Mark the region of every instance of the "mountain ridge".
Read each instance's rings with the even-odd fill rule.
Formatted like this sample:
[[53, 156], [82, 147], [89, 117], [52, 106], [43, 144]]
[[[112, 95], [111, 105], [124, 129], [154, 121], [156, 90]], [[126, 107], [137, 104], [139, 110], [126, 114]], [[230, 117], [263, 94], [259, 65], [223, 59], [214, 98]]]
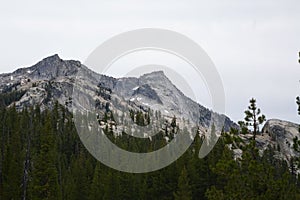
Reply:
[[[216, 113], [204, 107], [183, 94], [168, 78], [163, 71], [155, 71], [141, 75], [140, 77], [128, 77], [116, 78], [96, 73], [78, 61], [62, 59], [56, 54], [43, 59], [32, 66], [18, 69], [10, 73], [6, 73], [0, 74], [0, 93], [20, 92], [20, 98], [15, 101], [10, 102], [10, 105], [16, 105], [16, 109], [21, 109], [27, 106], [37, 105], [41, 105], [42, 109], [47, 107], [51, 108], [56, 100], [61, 104], [71, 110], [76, 103], [72, 97], [74, 85], [79, 86], [95, 99], [102, 104], [103, 109], [107, 103], [112, 108], [120, 112], [120, 105], [126, 105], [128, 109], [141, 109], [146, 112], [148, 108], [161, 112], [161, 115], [167, 119], [171, 120], [175, 115], [179, 123], [183, 124], [185, 120], [188, 120], [196, 126], [201, 126], [203, 130], [210, 128], [212, 119], [217, 127], [222, 127], [226, 132], [233, 128], [240, 129], [230, 118], [224, 115]], [[299, 125], [291, 122], [277, 119], [271, 119], [267, 121], [262, 129], [262, 134], [258, 135], [256, 141], [261, 150], [267, 149], [268, 144], [281, 149], [278, 156], [288, 161], [292, 156], [299, 156], [299, 152], [292, 150], [295, 136], [300, 137], [298, 129]], [[246, 142], [250, 140], [251, 134], [239, 135]], [[240, 149], [235, 149], [236, 156], [240, 156]]]
[[[137, 78], [131, 77], [116, 78], [96, 73], [78, 61], [61, 59], [56, 53], [41, 60], [32, 66], [18, 69], [11, 73], [5, 74], [1, 74], [0, 91], [9, 90], [10, 86], [16, 89], [32, 90], [32, 83], [35, 82], [42, 94], [38, 95], [31, 91], [27, 96], [38, 99], [28, 104], [44, 103], [43, 98], [57, 98], [61, 104], [68, 104], [68, 100], [72, 95], [72, 85], [74, 85], [74, 81], [82, 82], [83, 85], [91, 90], [96, 90], [99, 83], [106, 87], [111, 89], [115, 93], [123, 98], [127, 101], [134, 100], [138, 105], [150, 107], [155, 110], [161, 110], [166, 115], [172, 116], [174, 115], [186, 118], [197, 124], [208, 127], [212, 115], [221, 116], [195, 102], [191, 99], [183, 94], [168, 78], [163, 71], [156, 71], [144, 74]], [[226, 122], [225, 129], [229, 130], [231, 125], [237, 127], [230, 119], [222, 115]], [[46, 90], [50, 84], [53, 90], [57, 93], [48, 95]], [[21, 108], [24, 99], [21, 98], [21, 102], [15, 102]], [[137, 90], [132, 90], [135, 88], [140, 88]]]
[[[202, 106], [183, 94], [167, 77], [162, 70], [155, 71], [141, 75], [140, 77], [123, 77], [118, 79], [108, 76], [96, 73], [85, 66], [78, 61], [72, 60], [64, 60], [60, 58], [58, 54], [55, 54], [45, 58], [33, 65], [28, 67], [20, 68], [10, 73], [4, 73], [0, 74], [1, 79], [0, 84], [0, 92], [3, 92], [5, 87], [6, 89], [9, 85], [13, 86], [18, 84], [23, 85], [26, 78], [31, 81], [54, 81], [70, 83], [76, 78], [75, 76], [79, 69], [83, 69], [90, 79], [92, 83], [96, 83], [97, 79], [104, 83], [108, 87], [114, 90], [118, 94], [122, 96], [127, 100], [129, 100], [142, 94], [151, 96], [155, 95], [157, 87], [162, 87], [168, 85], [173, 88], [170, 90], [164, 90], [163, 99], [171, 100], [165, 97], [170, 97], [172, 100], [168, 106], [171, 111], [177, 108], [177, 105], [187, 103], [193, 104], [195, 110], [199, 106], [202, 111], [206, 111], [208, 115], [210, 112], [214, 112]], [[177, 95], [186, 97], [182, 101], [178, 101], [176, 98], [172, 99], [174, 93]], [[163, 100], [159, 96], [157, 93], [155, 98], [161, 105]], [[182, 115], [184, 107], [181, 106], [177, 114]], [[196, 113], [190, 113], [185, 116], [195, 116]], [[225, 117], [225, 121], [231, 121], [230, 118]], [[67, 93], [71, 95], [70, 87]], [[148, 94], [145, 93], [148, 91], [153, 91]], [[142, 103], [146, 104], [149, 102], [144, 102]], [[131, 90], [135, 88], [138, 90]], [[23, 89], [25, 87], [19, 87]], [[66, 81], [68, 79], [71, 81]]]

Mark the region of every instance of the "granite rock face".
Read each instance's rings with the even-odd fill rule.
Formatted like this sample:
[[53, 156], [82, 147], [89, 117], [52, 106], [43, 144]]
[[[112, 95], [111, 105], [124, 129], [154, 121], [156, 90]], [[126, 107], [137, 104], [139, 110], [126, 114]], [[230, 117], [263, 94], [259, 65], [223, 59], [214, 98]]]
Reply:
[[299, 156], [299, 153], [294, 150], [293, 147], [293, 139], [297, 137], [299, 140], [300, 136], [299, 129], [299, 125], [294, 123], [277, 119], [271, 119], [266, 122], [262, 130], [263, 134], [269, 137], [270, 137], [270, 141], [276, 145], [280, 153], [283, 158], [288, 160], [292, 157], [297, 156]]
[[[285, 160], [289, 164], [293, 157], [299, 157], [300, 153], [294, 150], [293, 146], [294, 144], [294, 140], [297, 136], [298, 140], [300, 139], [299, 124], [294, 123], [278, 119], [269, 119], [264, 125], [260, 133], [256, 137], [256, 146], [259, 150], [261, 156], [265, 150], [271, 148], [275, 151], [275, 155], [278, 159]], [[241, 138], [244, 143], [249, 143], [253, 139], [253, 135], [250, 133], [246, 134], [239, 134], [239, 138]], [[240, 158], [242, 154], [242, 150], [238, 147], [234, 147], [234, 149], [232, 145], [230, 146], [234, 151], [235, 157]]]
[[60, 57], [56, 54], [54, 55], [46, 58], [36, 64], [28, 69], [29, 70], [31, 71], [29, 77], [35, 80], [39, 80], [43, 79], [48, 80], [54, 79], [59, 77], [70, 76], [75, 75], [77, 72], [79, 67], [81, 67], [81, 63], [78, 61], [68, 60], [70, 61], [65, 61], [59, 58]]
[[99, 74], [89, 69], [78, 61], [70, 60], [62, 60], [57, 54], [44, 59], [31, 67], [18, 69], [12, 73], [0, 75], [0, 92], [9, 92], [14, 90], [19, 91], [19, 90], [26, 91], [23, 97], [16, 102], [14, 102], [18, 108], [22, 109], [22, 107], [32, 104], [39, 104], [43, 107], [48, 107], [52, 105], [54, 100], [56, 100], [63, 105], [70, 106], [72, 102], [72, 93], [74, 84], [83, 88], [91, 95], [93, 96], [100, 87], [109, 89], [115, 97], [119, 99], [124, 104], [133, 104], [137, 107], [142, 107], [160, 111], [162, 115], [170, 118], [174, 116], [178, 118], [187, 120], [196, 125], [207, 127], [213, 124], [220, 129], [224, 126], [225, 130], [229, 130], [230, 126], [237, 128], [237, 125], [224, 115], [220, 115], [200, 105], [184, 95], [165, 75], [162, 71], [156, 71], [151, 73], [145, 74], [138, 78], [134, 77], [115, 78]]

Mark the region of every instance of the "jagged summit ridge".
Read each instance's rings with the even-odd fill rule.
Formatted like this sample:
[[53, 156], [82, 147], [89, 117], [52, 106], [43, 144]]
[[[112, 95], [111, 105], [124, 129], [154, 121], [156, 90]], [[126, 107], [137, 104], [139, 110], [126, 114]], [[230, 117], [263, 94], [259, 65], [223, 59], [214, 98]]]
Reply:
[[147, 73], [146, 73], [140, 76], [140, 78], [145, 78], [143, 79], [148, 78], [163, 78], [168, 79], [163, 70], [157, 70], [159, 71], [155, 71]]
[[42, 61], [52, 62], [59, 61], [61, 61], [59, 62], [63, 61], [59, 56], [58, 54], [54, 54], [54, 55], [49, 56], [43, 59]]
[[48, 57], [39, 62], [35, 65], [30, 68], [31, 71], [32, 69], [32, 73], [30, 73], [30, 77], [34, 79], [39, 79], [43, 78], [48, 80], [51, 79], [58, 77], [64, 76], [68, 76], [73, 75], [77, 73], [78, 69], [81, 65], [82, 64], [78, 61], [68, 60], [65, 61], [60, 58], [56, 53], [55, 55], [51, 56]]
[[[177, 116], [180, 118], [188, 119], [192, 123], [207, 127], [209, 126], [213, 115], [215, 115], [217, 120], [216, 125], [222, 126], [225, 118], [225, 130], [229, 130], [229, 128], [236, 125], [228, 118], [213, 112], [190, 99], [183, 94], [168, 78], [163, 71], [156, 71], [142, 75], [138, 78], [127, 77], [121, 78], [115, 78], [99, 74], [89, 69], [78, 61], [68, 60], [63, 60], [56, 54], [46, 58], [29, 68], [22, 68], [11, 74], [1, 75], [0, 76], [5, 77], [0, 83], [0, 88], [3, 91], [10, 91], [13, 89], [26, 91], [25, 96], [20, 99], [17, 103], [20, 108], [23, 105], [38, 103], [47, 106], [47, 104], [53, 100], [57, 100], [62, 104], [69, 105], [72, 97], [72, 93], [74, 84], [84, 89], [91, 96], [96, 97], [96, 91], [105, 89], [109, 90], [124, 104], [129, 104], [134, 103], [136, 106], [145, 107], [162, 112], [162, 115], [169, 117]], [[34, 86], [36, 89], [32, 91]], [[11, 87], [16, 84], [16, 87]]]
[[11, 79], [13, 79], [10, 81], [15, 81], [25, 77], [28, 78], [37, 80], [41, 80], [43, 79], [48, 80], [53, 79], [58, 77], [69, 76], [75, 75], [77, 72], [79, 67], [83, 67], [79, 61], [69, 60], [64, 60], [59, 57], [57, 53], [53, 55], [45, 58], [40, 61], [32, 66], [28, 67], [20, 68], [11, 73], [0, 74], [0, 77], [4, 79], [8, 77], [8, 79], [4, 81], [7, 82]]

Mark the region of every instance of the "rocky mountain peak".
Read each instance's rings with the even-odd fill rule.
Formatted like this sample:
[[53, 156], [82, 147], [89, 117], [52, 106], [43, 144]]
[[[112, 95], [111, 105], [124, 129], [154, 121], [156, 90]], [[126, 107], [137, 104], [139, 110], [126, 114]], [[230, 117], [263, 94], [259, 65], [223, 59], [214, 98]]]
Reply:
[[[27, 92], [21, 98], [17, 100], [16, 104], [21, 108], [27, 105], [38, 104], [42, 104], [46, 106], [53, 100], [57, 100], [64, 105], [69, 105], [72, 100], [72, 96], [74, 83], [92, 98], [102, 98], [97, 94], [102, 94], [107, 99], [112, 99], [108, 103], [113, 104], [117, 102], [130, 106], [134, 104], [137, 107], [147, 107], [152, 110], [161, 112], [163, 116], [171, 118], [176, 115], [179, 118], [188, 120], [194, 124], [208, 127], [212, 118], [212, 112], [185, 96], [168, 78], [163, 71], [156, 71], [142, 75], [138, 78], [133, 77], [115, 78], [99, 74], [89, 69], [78, 61], [68, 60], [63, 60], [56, 54], [43, 59], [32, 67], [20, 69], [13, 73], [1, 76], [0, 85], [1, 91], [9, 92], [15, 90]], [[215, 125], [219, 127], [224, 126], [226, 130], [236, 125], [226, 116], [224, 125], [224, 116], [215, 113], [216, 117]]]
[[148, 78], [148, 80], [152, 79], [153, 80], [157, 80], [159, 79], [160, 81], [164, 80], [168, 80], [169, 81], [168, 77], [167, 77], [163, 71], [154, 71], [150, 73], [147, 73], [141, 76], [140, 79], [147, 80]]
[[53, 62], [58, 61], [63, 61], [59, 56], [58, 54], [53, 54], [55, 55], [49, 56], [43, 59], [43, 61]]
[[78, 72], [78, 67], [81, 67], [81, 63], [79, 61], [67, 60], [63, 60], [56, 54], [53, 55], [48, 57], [39, 62], [33, 66], [29, 68], [32, 73], [30, 73], [30, 78], [38, 80], [39, 79], [43, 79], [50, 80], [57, 77], [74, 75]]
[[164, 72], [162, 71], [164, 70], [157, 70], [159, 71], [155, 71], [148, 73], [147, 73], [141, 76], [165, 76]]

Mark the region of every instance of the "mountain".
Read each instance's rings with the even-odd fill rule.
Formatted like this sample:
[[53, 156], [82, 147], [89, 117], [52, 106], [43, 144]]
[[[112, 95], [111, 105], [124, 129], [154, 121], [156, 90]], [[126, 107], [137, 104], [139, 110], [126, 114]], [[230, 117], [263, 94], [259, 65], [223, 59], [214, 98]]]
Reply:
[[44, 59], [31, 67], [25, 68], [21, 68], [11, 73], [3, 74], [0, 75], [0, 93], [7, 94], [13, 92], [18, 92], [20, 97], [10, 102], [8, 106], [15, 104], [17, 109], [21, 109], [27, 106], [40, 104], [42, 108], [52, 107], [55, 100], [71, 109], [77, 102], [72, 100], [74, 85], [78, 86], [82, 90], [97, 102], [103, 109], [104, 104], [109, 103], [111, 109], [119, 110], [121, 104], [126, 105], [127, 109], [137, 109], [159, 111], [164, 118], [172, 119], [175, 115], [179, 124], [183, 119], [192, 123], [196, 126], [207, 128], [211, 125], [212, 118], [215, 127], [220, 130], [224, 127], [227, 132], [232, 127], [238, 126], [227, 117], [216, 113], [200, 105], [184, 95], [165, 75], [162, 71], [157, 71], [143, 75], [138, 78], [133, 77], [115, 78], [99, 74], [89, 69], [78, 61], [70, 60], [62, 60], [57, 54]]
[[[102, 118], [103, 118], [107, 110], [111, 110], [114, 115], [119, 116], [131, 110], [140, 111], [146, 114], [149, 109], [161, 116], [161, 120], [152, 121], [163, 130], [163, 126], [167, 127], [166, 120], [169, 128], [174, 115], [178, 124], [182, 129], [184, 126], [199, 127], [203, 134], [212, 124], [219, 130], [223, 129], [228, 132], [232, 128], [240, 128], [227, 117], [216, 113], [202, 106], [184, 95], [168, 78], [163, 71], [156, 71], [137, 77], [131, 77], [115, 78], [99, 74], [91, 70], [78, 61], [70, 60], [62, 60], [57, 54], [44, 59], [31, 67], [25, 68], [21, 68], [11, 73], [0, 74], [0, 91], [7, 99], [0, 104], [7, 106], [15, 105], [17, 109], [22, 109], [27, 106], [40, 105], [42, 109], [48, 108], [52, 108], [56, 100], [61, 104], [67, 107], [70, 111], [74, 108], [84, 105], [84, 100], [91, 104], [91, 109], [97, 108]], [[298, 129], [299, 125], [285, 121], [272, 119], [267, 121], [262, 129], [262, 134], [258, 135], [256, 139], [257, 145], [262, 152], [270, 146], [277, 150], [277, 156], [287, 161], [294, 156], [299, 156], [299, 153], [293, 149], [294, 139], [300, 137]], [[115, 119], [120, 130], [124, 130], [129, 122], [123, 119]], [[239, 136], [245, 143], [249, 142], [252, 137], [251, 133]], [[238, 158], [242, 153], [241, 148], [232, 148]], [[78, 91], [83, 92], [79, 99], [74, 99], [74, 91]], [[123, 123], [127, 125], [122, 126]]]
[[56, 98], [60, 102], [66, 101], [68, 97], [72, 95], [72, 80], [81, 66], [80, 62], [76, 61], [64, 61], [60, 59], [58, 55], [54, 55], [44, 59], [36, 64], [30, 67], [26, 68], [21, 68], [11, 73], [3, 74], [0, 75], [0, 92], [6, 94], [12, 92], [20, 92], [24, 93], [21, 98], [16, 101], [8, 102], [11, 104], [15, 103], [17, 108], [21, 109], [25, 106], [35, 105], [38, 104], [43, 107], [47, 106], [51, 106], [51, 100]]
[[[64, 199], [181, 199], [188, 196], [192, 199], [251, 199], [300, 199], [300, 188], [298, 182], [300, 161], [299, 157], [300, 147], [298, 124], [276, 119], [267, 120], [261, 132], [256, 136], [256, 149], [251, 141], [254, 134], [243, 134], [236, 129], [223, 134], [208, 155], [209, 149], [202, 148], [207, 146], [215, 135], [209, 130], [224, 128], [225, 131], [239, 127], [227, 117], [216, 113], [200, 105], [184, 95], [165, 75], [162, 71], [157, 71], [137, 77], [115, 78], [95, 73], [77, 61], [59, 59], [58, 54], [44, 59], [31, 67], [19, 69], [11, 73], [0, 74], [0, 133], [0, 199]], [[96, 158], [95, 149], [107, 160], [116, 162], [123, 172], [133, 172], [138, 174], [120, 172], [101, 160], [102, 164]], [[176, 161], [165, 169], [151, 168], [152, 163], [162, 163], [174, 156]], [[152, 159], [128, 159], [128, 156], [117, 156], [124, 150], [141, 157], [155, 155]], [[40, 109], [27, 110], [26, 112], [18, 112], [14, 109], [2, 109], [15, 106], [20, 111], [29, 106], [40, 105]], [[137, 126], [146, 127], [151, 124], [149, 136], [143, 131], [137, 132]], [[138, 165], [146, 169], [154, 169], [151, 173], [141, 173], [136, 170]], [[103, 144], [109, 143], [120, 148], [119, 152]], [[133, 132], [142, 133], [141, 138], [131, 137]], [[100, 131], [99, 124], [103, 134], [91, 131], [95, 128]], [[154, 153], [165, 149], [169, 150], [158, 155]], [[201, 137], [192, 138], [198, 132]], [[175, 148], [172, 148], [173, 141], [177, 142]], [[207, 155], [206, 159], [200, 159], [202, 155]], [[182, 148], [185, 144], [189, 144], [188, 148]], [[185, 142], [186, 137], [191, 143]], [[43, 112], [47, 108], [52, 110]], [[81, 134], [80, 129], [84, 130]]]

